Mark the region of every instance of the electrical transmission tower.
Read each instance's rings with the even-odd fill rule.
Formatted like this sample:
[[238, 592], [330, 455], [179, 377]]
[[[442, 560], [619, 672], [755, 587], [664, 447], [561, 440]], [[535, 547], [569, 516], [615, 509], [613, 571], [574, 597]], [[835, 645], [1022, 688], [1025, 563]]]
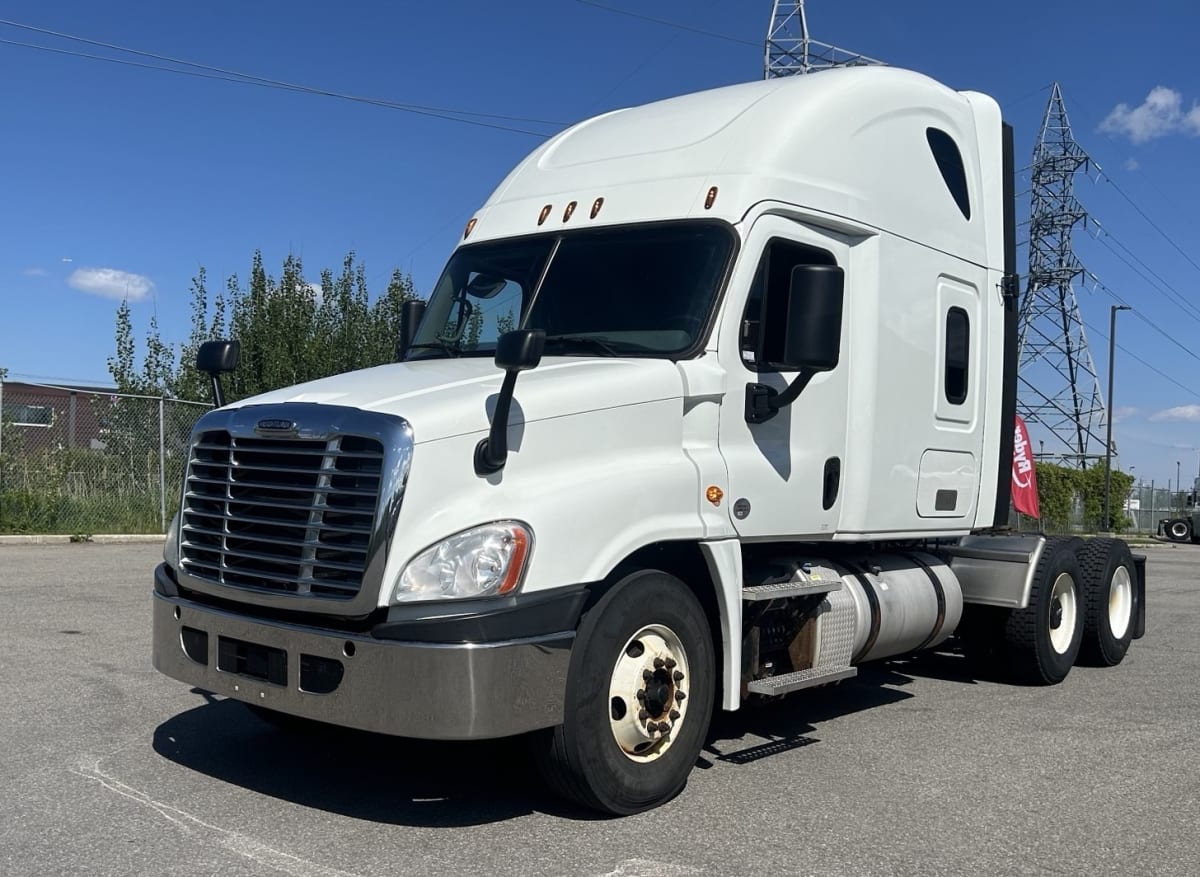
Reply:
[[885, 63], [810, 38], [808, 29], [803, 0], [774, 0], [772, 17], [766, 40], [764, 64], [765, 78], [773, 78], [837, 67], [875, 65]]
[[1044, 434], [1051, 448], [1038, 455], [1043, 459], [1054, 459], [1065, 465], [1086, 468], [1089, 460], [1104, 458], [1105, 440], [1103, 433], [1105, 411], [1100, 384], [1085, 334], [1073, 284], [1086, 271], [1071, 246], [1073, 229], [1088, 222], [1087, 211], [1075, 197], [1073, 186], [1075, 172], [1087, 168], [1090, 158], [1074, 139], [1058, 83], [1054, 83], [1033, 155], [1028, 278], [1020, 312], [1018, 411], [1034, 433]]

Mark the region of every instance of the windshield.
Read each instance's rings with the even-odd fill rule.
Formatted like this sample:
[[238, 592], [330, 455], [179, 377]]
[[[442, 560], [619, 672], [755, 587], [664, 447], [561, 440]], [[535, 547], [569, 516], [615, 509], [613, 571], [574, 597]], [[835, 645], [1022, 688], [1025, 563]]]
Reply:
[[734, 236], [727, 226], [713, 222], [677, 222], [494, 241], [463, 247], [454, 253], [433, 292], [408, 358], [493, 354], [498, 336], [517, 327], [545, 330], [547, 355], [670, 355], [686, 353], [700, 341], [733, 249]]

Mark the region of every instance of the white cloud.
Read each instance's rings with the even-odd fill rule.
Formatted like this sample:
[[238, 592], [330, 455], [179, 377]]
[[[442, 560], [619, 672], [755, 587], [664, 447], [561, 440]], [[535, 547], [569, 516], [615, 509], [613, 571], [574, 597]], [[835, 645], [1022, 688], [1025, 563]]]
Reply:
[[1162, 410], [1150, 415], [1149, 420], [1156, 422], [1169, 421], [1200, 421], [1200, 405], [1184, 405]]
[[1101, 123], [1100, 131], [1124, 135], [1137, 145], [1154, 139], [1176, 133], [1185, 133], [1200, 137], [1200, 106], [1193, 105], [1189, 110], [1183, 110], [1183, 98], [1180, 92], [1162, 85], [1154, 87], [1139, 106], [1131, 108], [1128, 104], [1119, 103]]
[[154, 292], [154, 284], [149, 278], [142, 275], [111, 268], [84, 267], [76, 269], [69, 275], [67, 282], [70, 286], [83, 292], [117, 300], [141, 301]]
[[33, 267], [22, 270], [22, 274], [27, 277], [46, 277], [48, 272], [44, 269], [39, 267]]
[[1133, 158], [1128, 158], [1124, 163], [1125, 169], [1129, 171], [1136, 171], [1140, 169], [1140, 162]]
[[1118, 406], [1113, 412], [1113, 422], [1117, 423], [1135, 416], [1139, 413], [1139, 408], [1127, 406], [1123, 407]]

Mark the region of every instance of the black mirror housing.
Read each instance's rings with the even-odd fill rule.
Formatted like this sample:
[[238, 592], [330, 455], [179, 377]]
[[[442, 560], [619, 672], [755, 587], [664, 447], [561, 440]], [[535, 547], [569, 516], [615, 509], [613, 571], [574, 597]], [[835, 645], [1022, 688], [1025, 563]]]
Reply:
[[539, 364], [544, 350], [545, 330], [520, 329], [505, 333], [498, 338], [495, 354], [495, 365], [507, 372], [523, 371], [534, 368]]
[[777, 295], [768, 299], [763, 324], [763, 362], [778, 370], [830, 371], [837, 366], [840, 356], [840, 342], [844, 295], [844, 273], [839, 266], [811, 264], [794, 266], [787, 296]]
[[240, 358], [240, 342], [236, 340], [214, 340], [201, 343], [196, 356], [196, 367], [198, 371], [214, 377], [218, 375], [235, 371]]
[[400, 314], [400, 337], [398, 341], [397, 359], [403, 359], [412, 345], [426, 308], [426, 302], [418, 299], [410, 299], [402, 302]]

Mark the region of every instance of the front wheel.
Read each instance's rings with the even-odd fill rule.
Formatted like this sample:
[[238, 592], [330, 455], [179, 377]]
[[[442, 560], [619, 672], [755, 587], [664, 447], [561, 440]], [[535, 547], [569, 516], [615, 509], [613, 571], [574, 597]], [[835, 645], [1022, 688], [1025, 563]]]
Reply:
[[1191, 541], [1192, 535], [1190, 523], [1185, 519], [1174, 519], [1167, 521], [1165, 527], [1165, 532], [1168, 539], [1175, 542], [1186, 542]]
[[586, 807], [622, 816], [652, 808], [674, 797], [682, 789], [699, 754], [707, 732], [714, 699], [714, 651], [711, 633], [703, 608], [691, 590], [677, 578], [659, 571], [639, 571], [623, 578], [585, 616], [578, 631], [566, 690], [563, 724], [534, 737], [538, 762], [546, 781], [558, 793]]

